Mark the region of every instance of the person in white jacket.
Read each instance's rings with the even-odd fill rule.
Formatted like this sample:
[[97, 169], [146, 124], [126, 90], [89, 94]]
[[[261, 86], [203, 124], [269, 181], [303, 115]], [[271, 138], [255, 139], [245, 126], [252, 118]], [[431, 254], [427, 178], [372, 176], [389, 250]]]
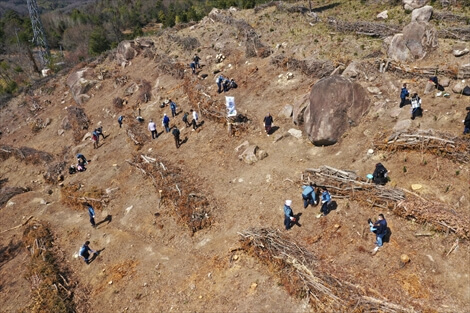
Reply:
[[191, 109], [192, 114], [192, 118], [193, 118], [191, 123], [193, 128], [193, 132], [197, 127], [198, 121], [198, 117], [199, 117], [197, 112], [196, 111]]
[[155, 122], [154, 123], [152, 119], [150, 119], [148, 126], [148, 130], [150, 131], [152, 135], [152, 139], [154, 139], [158, 137], [158, 135]]

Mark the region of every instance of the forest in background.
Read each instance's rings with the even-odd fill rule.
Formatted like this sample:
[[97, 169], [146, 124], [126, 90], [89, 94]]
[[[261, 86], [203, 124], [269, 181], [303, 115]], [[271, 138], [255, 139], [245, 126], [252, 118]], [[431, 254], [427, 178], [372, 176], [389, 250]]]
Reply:
[[[225, 9], [231, 7], [247, 9], [270, 1], [266, 0], [182, 0], [178, 1], [162, 0], [155, 1], [149, 0], [134, 0], [56, 1], [52, 0], [46, 1], [37, 0], [38, 5], [41, 11], [41, 19], [52, 56], [49, 66], [54, 69], [54, 64], [62, 62], [69, 66], [101, 54], [103, 52], [116, 47], [120, 41], [146, 35], [156, 34], [163, 28], [172, 27], [178, 24], [198, 21], [208, 14], [212, 8]], [[34, 55], [33, 33], [29, 14], [25, 10], [26, 0], [16, 1], [0, 2], [1, 13], [0, 22], [0, 95], [13, 94], [20, 87], [31, 83], [29, 72], [38, 72], [39, 66]], [[145, 27], [149, 25], [154, 25], [154, 27]]]

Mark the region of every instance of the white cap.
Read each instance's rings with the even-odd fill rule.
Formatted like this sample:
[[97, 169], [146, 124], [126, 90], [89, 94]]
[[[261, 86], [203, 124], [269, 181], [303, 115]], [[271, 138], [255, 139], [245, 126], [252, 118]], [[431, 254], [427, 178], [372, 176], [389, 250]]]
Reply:
[[285, 203], [285, 205], [290, 206], [292, 204], [292, 200], [286, 200]]

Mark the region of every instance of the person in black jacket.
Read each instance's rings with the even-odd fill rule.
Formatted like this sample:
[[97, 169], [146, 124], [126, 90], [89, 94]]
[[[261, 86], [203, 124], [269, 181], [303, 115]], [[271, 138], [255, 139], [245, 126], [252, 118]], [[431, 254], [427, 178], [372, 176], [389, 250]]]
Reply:
[[387, 223], [383, 214], [379, 214], [378, 216], [378, 220], [374, 223], [373, 224], [371, 219], [368, 220], [371, 232], [374, 232], [376, 235], [376, 243], [375, 241], [376, 246], [372, 253], [375, 253], [383, 244], [383, 237], [387, 234], [388, 230], [388, 228]]
[[467, 113], [465, 120], [463, 121], [464, 125], [464, 129], [463, 134], [470, 134], [470, 107], [466, 107]]
[[388, 177], [388, 171], [381, 163], [377, 163], [375, 169], [373, 173], [373, 182], [376, 184], [384, 185], [386, 184], [388, 180], [387, 175]]

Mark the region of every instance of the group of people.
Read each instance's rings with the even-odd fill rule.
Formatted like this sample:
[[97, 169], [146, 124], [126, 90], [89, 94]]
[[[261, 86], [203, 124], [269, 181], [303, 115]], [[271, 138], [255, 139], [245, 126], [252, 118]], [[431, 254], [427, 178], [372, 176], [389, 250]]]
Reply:
[[[417, 117], [422, 117], [423, 113], [421, 106], [421, 99], [416, 92], [412, 96], [410, 101], [411, 105], [411, 119], [413, 120]], [[402, 88], [401, 90], [400, 97], [400, 108], [401, 108], [406, 105], [407, 99], [407, 98], [410, 94], [407, 88], [407, 84], [405, 83]]]
[[218, 88], [217, 92], [220, 93], [223, 91], [223, 92], [227, 92], [231, 89], [234, 89], [238, 87], [238, 86], [232, 77], [232, 79], [225, 77], [221, 74], [216, 77], [216, 81], [215, 81], [218, 87]]

